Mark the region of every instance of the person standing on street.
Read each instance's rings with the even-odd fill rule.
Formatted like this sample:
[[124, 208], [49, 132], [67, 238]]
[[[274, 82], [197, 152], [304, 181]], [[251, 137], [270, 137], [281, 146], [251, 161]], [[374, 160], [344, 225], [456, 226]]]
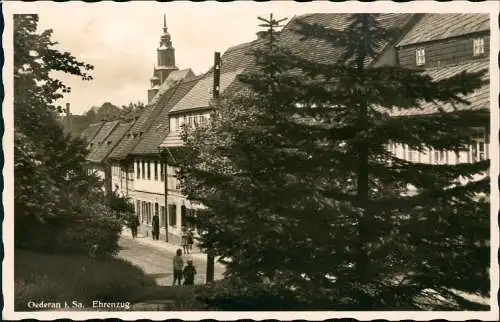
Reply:
[[194, 234], [192, 230], [193, 229], [188, 229], [187, 233], [187, 237], [188, 249], [191, 253], [192, 251], [192, 250], [194, 242]]
[[183, 250], [185, 254], [189, 254], [188, 241], [187, 233], [185, 228], [186, 227], [182, 228], [181, 239], [181, 244], [183, 248]]
[[138, 230], [138, 226], [140, 225], [139, 221], [138, 216], [133, 216], [133, 217], [130, 223], [130, 227], [133, 239], [134, 237], [134, 240], [137, 236]]
[[153, 217], [152, 223], [153, 233], [153, 239], [155, 240], [159, 240], [159, 218], [158, 214], [155, 214]]
[[184, 285], [194, 285], [194, 278], [196, 274], [196, 270], [193, 264], [193, 260], [192, 259], [188, 259], [187, 264], [183, 271], [184, 283]]
[[173, 284], [171, 285], [175, 285], [176, 281], [178, 281], [178, 285], [181, 285], [181, 283], [183, 272], [184, 261], [182, 257], [182, 250], [178, 249], [173, 259]]

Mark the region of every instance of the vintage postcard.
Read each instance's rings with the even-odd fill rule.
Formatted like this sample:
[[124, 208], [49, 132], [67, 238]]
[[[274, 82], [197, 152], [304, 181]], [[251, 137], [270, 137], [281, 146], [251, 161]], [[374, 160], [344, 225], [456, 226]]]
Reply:
[[184, 2], [28, 2], [6, 1], [2, 4], [4, 61], [3, 140], [3, 241], [5, 253], [3, 264], [4, 319], [104, 318], [137, 319], [295, 319], [318, 320], [340, 318], [401, 320], [405, 319], [494, 320], [498, 317], [499, 110], [499, 29], [499, 2], [329, 2]]

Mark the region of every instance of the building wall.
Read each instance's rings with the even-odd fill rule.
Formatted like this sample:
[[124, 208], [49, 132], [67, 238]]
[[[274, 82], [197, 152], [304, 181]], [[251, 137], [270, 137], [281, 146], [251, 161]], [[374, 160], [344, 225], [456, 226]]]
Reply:
[[[388, 144], [387, 148], [392, 154], [398, 158], [411, 162], [430, 164], [448, 164], [452, 165], [464, 163], [471, 163], [489, 159], [489, 150], [490, 146], [489, 141], [489, 132], [484, 128], [484, 134], [473, 139], [473, 142], [466, 151], [440, 151], [432, 149], [428, 149], [420, 152], [415, 150], [410, 149], [407, 145], [403, 145], [398, 143]], [[470, 180], [475, 181], [485, 177], [487, 173], [478, 173]], [[468, 181], [464, 178], [458, 178], [462, 185]], [[414, 191], [414, 187], [409, 187], [410, 193]]]
[[206, 122], [210, 117], [210, 111], [204, 111], [202, 112], [195, 112], [170, 116], [170, 128], [172, 132], [181, 132], [181, 125], [188, 124], [192, 126], [197, 125], [195, 124]]
[[[459, 63], [460, 62], [489, 57], [489, 32], [482, 32], [460, 37], [419, 44], [414, 44], [407, 46], [398, 48], [399, 63], [403, 66], [409, 68], [415, 68], [419, 67], [430, 68]], [[478, 38], [484, 38], [484, 54], [474, 56], [474, 39]], [[425, 52], [425, 64], [422, 66], [416, 66], [416, 50], [423, 48]]]
[[[167, 200], [169, 205], [165, 210], [165, 187], [164, 176], [161, 159], [152, 157], [146, 158], [134, 158], [134, 189], [131, 195], [141, 224], [140, 233], [150, 236], [152, 227], [151, 223], [153, 215], [156, 213], [160, 216], [160, 239], [165, 239], [165, 226], [168, 221], [169, 241], [175, 242], [179, 242], [179, 237], [184, 226], [194, 228], [188, 224], [184, 217], [190, 209], [196, 209], [198, 206], [191, 204], [181, 193], [178, 180], [175, 174], [177, 169], [167, 165], [168, 177], [167, 181], [168, 191]], [[155, 163], [157, 169], [155, 173]]]
[[128, 163], [115, 161], [115, 162], [111, 163], [111, 184], [112, 190], [117, 192], [120, 196], [130, 196], [133, 189], [133, 182], [134, 184], [133, 175], [133, 171]]

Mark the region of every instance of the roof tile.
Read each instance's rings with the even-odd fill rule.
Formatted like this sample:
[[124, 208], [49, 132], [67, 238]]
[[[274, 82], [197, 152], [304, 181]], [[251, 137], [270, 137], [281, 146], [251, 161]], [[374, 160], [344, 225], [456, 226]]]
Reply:
[[89, 161], [99, 163], [103, 162], [108, 155], [112, 150], [120, 141], [131, 126], [134, 122], [130, 122], [126, 123], [121, 123], [116, 126], [109, 136], [108, 136], [102, 141], [98, 143], [98, 144], [92, 151], [87, 158]]
[[[204, 75], [190, 91], [172, 108], [170, 112], [176, 112], [200, 108], [208, 107], [211, 100], [213, 96], [212, 92], [213, 84], [213, 73], [209, 73]], [[236, 78], [236, 77], [243, 69], [221, 73], [220, 80], [220, 91], [223, 92]]]
[[[435, 80], [445, 79], [458, 74], [464, 71], [471, 72], [477, 72], [484, 69], [488, 70], [484, 77], [485, 80], [489, 79], [489, 64], [489, 60], [481, 60], [479, 61], [473, 61], [450, 66], [427, 69], [425, 73], [431, 76]], [[489, 108], [490, 104], [489, 96], [489, 84], [486, 84], [474, 92], [464, 97], [462, 96], [465, 100], [469, 101], [470, 105], [461, 104], [455, 107], [448, 103], [442, 106], [445, 112], [452, 112], [456, 109], [461, 110]], [[420, 107], [401, 110], [399, 109], [391, 111], [391, 116], [417, 115], [430, 114], [438, 112], [438, 105], [431, 102], [424, 102]]]
[[170, 89], [162, 98], [165, 102], [161, 102], [162, 110], [149, 129], [145, 134], [141, 140], [135, 147], [131, 154], [152, 154], [157, 153], [157, 149], [169, 132], [169, 115], [170, 109], [186, 95], [190, 89], [198, 83], [200, 77], [199, 77], [185, 81]]
[[487, 31], [490, 29], [489, 22], [489, 15], [481, 13], [463, 14], [465, 13], [449, 14], [430, 13], [425, 15], [403, 38], [396, 46], [404, 46], [438, 40], [465, 35], [482, 31]]
[[99, 131], [89, 144], [91, 152], [92, 152], [97, 145], [105, 140], [108, 135], [112, 132], [115, 127], [119, 122], [120, 121], [109, 121], [111, 122], [106, 122], [100, 129]]
[[97, 134], [101, 128], [103, 126], [104, 122], [98, 122], [100, 123], [96, 123], [90, 124], [88, 128], [87, 128], [83, 131], [82, 132], [80, 136], [82, 138], [87, 142], [90, 143], [94, 138]]
[[110, 154], [108, 158], [118, 160], [126, 158], [128, 154], [135, 146], [139, 142], [141, 137], [149, 126], [159, 110], [157, 105], [147, 105], [142, 112], [139, 117], [132, 126], [124, 137], [120, 142], [113, 150]]

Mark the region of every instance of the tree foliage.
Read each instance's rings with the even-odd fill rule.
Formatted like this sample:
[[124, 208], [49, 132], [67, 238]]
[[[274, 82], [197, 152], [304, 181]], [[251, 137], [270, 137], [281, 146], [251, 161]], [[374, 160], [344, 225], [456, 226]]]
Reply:
[[[468, 164], [438, 165], [409, 162], [398, 158], [386, 149], [392, 143], [402, 144], [419, 151], [431, 149], [453, 151], [467, 150], [476, 130], [470, 125], [483, 126], [489, 124], [489, 111], [472, 109], [449, 113], [441, 109], [430, 115], [393, 116], [394, 111], [414, 109], [427, 102], [461, 104], [469, 104], [463, 97], [483, 85], [485, 72], [464, 72], [446, 79], [435, 80], [423, 72], [398, 66], [373, 67], [368, 63], [378, 57], [381, 41], [388, 41], [396, 32], [380, 26], [376, 14], [352, 14], [347, 30], [334, 30], [299, 22], [296, 32], [304, 38], [319, 38], [345, 50], [341, 58], [333, 64], [323, 64], [303, 59], [280, 46], [276, 20], [272, 18], [263, 24], [268, 27], [265, 47], [253, 51], [258, 66], [238, 77], [246, 89], [218, 100], [210, 123], [184, 132], [185, 145], [179, 171], [184, 193], [190, 198], [207, 206], [198, 212], [198, 225], [202, 232], [202, 247], [209, 248], [228, 260], [228, 276], [255, 285], [271, 285], [274, 290], [294, 290], [295, 302], [311, 308], [350, 309], [421, 309], [422, 292], [431, 289], [450, 299], [448, 308], [474, 306], [451, 291], [455, 289], [489, 296], [489, 202], [478, 196], [487, 194], [489, 178], [486, 173], [490, 161]], [[469, 178], [466, 183], [459, 183], [458, 178]], [[413, 194], [408, 193], [408, 186], [414, 187]]]
[[[57, 118], [57, 113], [62, 112], [55, 102], [71, 89], [50, 75], [52, 71], [60, 71], [78, 76], [85, 80], [92, 79], [88, 73], [93, 67], [78, 61], [69, 52], [61, 52], [53, 47], [57, 44], [51, 40], [51, 29], [37, 34], [38, 15], [14, 15], [14, 171], [15, 247], [46, 251], [79, 252], [91, 250], [84, 245], [101, 243], [89, 234], [81, 233], [82, 229], [98, 231], [102, 238], [108, 238], [107, 246], [101, 245], [104, 252], [117, 250], [117, 240], [121, 225], [116, 219], [107, 221], [95, 214], [113, 213], [105, 206], [101, 190], [102, 182], [95, 176], [87, 173], [86, 164], [86, 143], [65, 133]], [[61, 238], [66, 242], [60, 243]]]

